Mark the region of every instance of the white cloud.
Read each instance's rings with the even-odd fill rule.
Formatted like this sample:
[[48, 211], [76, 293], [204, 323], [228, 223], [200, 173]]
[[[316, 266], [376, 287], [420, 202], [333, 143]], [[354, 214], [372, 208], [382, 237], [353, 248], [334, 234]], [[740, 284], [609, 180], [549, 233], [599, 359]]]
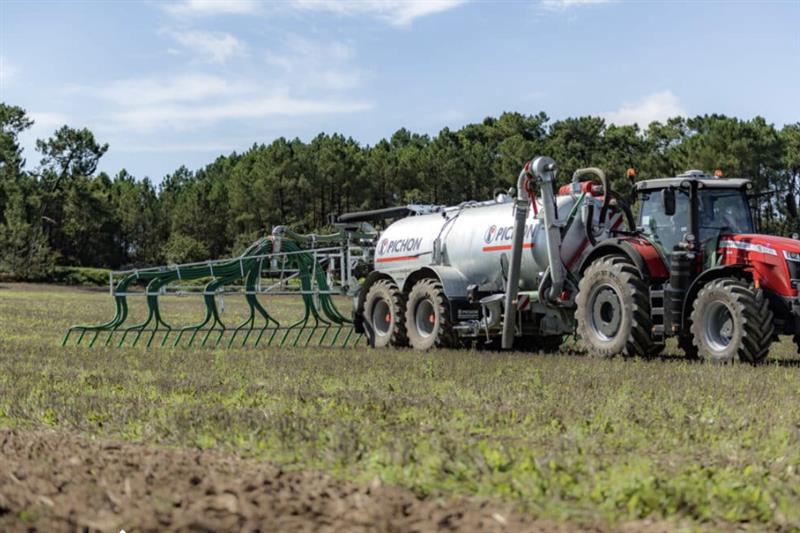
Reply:
[[284, 83], [303, 89], [316, 88], [328, 91], [341, 91], [354, 88], [361, 83], [363, 76], [362, 71], [353, 65], [355, 53], [351, 46], [340, 42], [316, 42], [296, 36], [288, 36], [284, 41], [287, 45], [280, 51], [267, 51], [266, 56], [267, 63], [279, 69]]
[[[110, 83], [102, 89], [76, 87], [72, 90], [97, 97], [113, 105], [108, 114], [107, 124], [111, 130], [133, 129], [142, 133], [166, 128], [182, 130], [201, 125], [208, 125], [227, 120], [254, 120], [280, 116], [290, 117], [367, 111], [372, 108], [372, 104], [358, 99], [335, 97], [317, 92], [305, 94], [295, 85], [276, 83], [273, 79], [269, 85], [252, 81], [233, 81], [216, 76], [204, 74], [184, 74], [163, 79], [151, 78], [139, 78], [119, 80]], [[334, 84], [343, 85], [342, 80], [335, 80]], [[298, 70], [298, 74], [309, 75]]]
[[563, 11], [570, 8], [591, 5], [605, 4], [614, 2], [616, 0], [541, 0], [540, 5], [547, 10], [556, 11]]
[[322, 11], [351, 16], [356, 15], [367, 15], [376, 16], [396, 26], [408, 26], [416, 19], [429, 15], [449, 10], [464, 4], [467, 0], [291, 0], [291, 4], [295, 9], [309, 11]]
[[138, 78], [112, 81], [103, 88], [98, 90], [81, 87], [73, 88], [74, 92], [91, 92], [105, 99], [120, 105], [130, 107], [155, 105], [174, 102], [183, 103], [204, 101], [212, 98], [231, 97], [243, 94], [252, 90], [254, 85], [248, 83], [234, 82], [215, 76], [203, 74], [185, 74], [171, 77], [166, 79], [146, 78]]
[[654, 121], [662, 121], [675, 116], [683, 116], [687, 114], [676, 95], [667, 89], [647, 96], [636, 102], [625, 102], [618, 110], [605, 113], [601, 115], [610, 123], [621, 125], [637, 124], [641, 127], [645, 127]]
[[223, 63], [231, 57], [243, 54], [246, 48], [244, 44], [234, 36], [227, 33], [219, 32], [208, 32], [193, 30], [163, 30], [163, 33], [171, 37], [180, 44], [194, 53], [202, 60], [218, 63]]
[[285, 93], [278, 93], [267, 97], [254, 96], [218, 103], [195, 105], [168, 105], [139, 107], [113, 114], [113, 118], [122, 126], [140, 131], [146, 131], [166, 126], [175, 129], [186, 129], [202, 124], [215, 123], [226, 120], [251, 120], [282, 116], [292, 117], [314, 115], [361, 112], [371, 109], [372, 105], [366, 102], [354, 100], [316, 99], [305, 99], [293, 97]]
[[259, 8], [259, 3], [255, 0], [183, 0], [176, 2], [167, 4], [163, 6], [164, 10], [173, 15], [180, 16], [188, 15], [193, 16], [222, 15], [227, 14], [250, 14], [256, 12]]

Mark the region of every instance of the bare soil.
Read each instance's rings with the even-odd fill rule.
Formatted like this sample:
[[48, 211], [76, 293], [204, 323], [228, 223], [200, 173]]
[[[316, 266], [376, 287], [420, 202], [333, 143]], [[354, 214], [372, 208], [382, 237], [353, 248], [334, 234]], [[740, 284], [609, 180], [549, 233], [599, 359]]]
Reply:
[[[236, 531], [534, 531], [539, 532], [602, 531], [606, 528], [558, 524], [517, 513], [507, 506], [466, 498], [444, 500], [418, 497], [410, 491], [382, 485], [378, 480], [364, 486], [312, 471], [289, 471], [271, 463], [208, 451], [188, 451], [143, 444], [90, 439], [76, 434], [48, 430], [4, 429], [0, 431], [0, 531], [8, 531]], [[629, 524], [628, 530], [666, 531], [664, 524]]]
[[365, 487], [334, 479], [321, 473], [305, 471], [286, 471], [273, 464], [229, 457], [217, 453], [197, 451], [181, 451], [137, 444], [90, 440], [58, 432], [11, 429], [0, 432], [0, 529], [27, 529], [31, 526], [48, 531], [84, 529], [110, 531], [127, 530], [162, 531], [276, 530], [293, 531], [414, 531], [471, 529], [494, 530], [527, 528], [536, 530], [557, 529], [544, 524], [540, 527], [493, 507], [464, 500], [445, 504], [419, 499], [409, 492], [375, 483]]

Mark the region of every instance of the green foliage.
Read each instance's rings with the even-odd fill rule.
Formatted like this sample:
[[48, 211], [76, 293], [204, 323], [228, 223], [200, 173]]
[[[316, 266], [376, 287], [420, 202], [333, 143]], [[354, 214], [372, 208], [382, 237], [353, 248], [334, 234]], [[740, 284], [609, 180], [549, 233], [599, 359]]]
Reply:
[[[800, 222], [788, 210], [782, 199], [788, 193], [800, 197], [800, 123], [778, 129], [760, 117], [745, 120], [719, 115], [674, 118], [640, 127], [609, 125], [600, 117], [579, 117], [553, 121], [545, 114], [528, 115], [507, 112], [455, 130], [444, 129], [434, 136], [420, 135], [402, 128], [370, 147], [340, 134], [319, 134], [309, 142], [281, 137], [268, 144], [256, 144], [241, 154], [224, 155], [195, 172], [181, 166], [155, 186], [148, 178], [138, 179], [123, 170], [112, 177], [95, 171], [109, 145], [100, 143], [89, 130], [61, 127], [49, 138], [36, 142], [42, 161], [34, 172], [26, 171], [17, 136], [32, 124], [22, 109], [0, 103], [0, 222], [4, 221], [9, 200], [17, 191], [25, 196], [25, 225], [14, 231], [42, 235], [59, 264], [116, 268], [159, 264], [166, 260], [218, 258], [242, 246], [245, 240], [285, 223], [305, 232], [328, 227], [335, 216], [344, 212], [412, 203], [454, 204], [467, 200], [488, 198], [497, 190], [513, 186], [523, 162], [541, 153], [554, 157], [559, 165], [559, 182], [567, 182], [578, 167], [597, 166], [606, 170], [618, 192], [630, 192], [626, 169], [636, 167], [640, 179], [676, 174], [689, 168], [722, 169], [726, 175], [751, 178], [759, 194], [753, 205], [764, 232], [787, 234], [800, 230]], [[178, 250], [183, 243], [191, 249]]]
[[76, 267], [64, 267], [56, 266], [50, 278], [54, 282], [66, 285], [89, 286], [107, 286], [109, 282], [109, 270], [100, 268]]
[[[103, 437], [220, 451], [275, 460], [290, 468], [314, 468], [365, 481], [376, 478], [430, 495], [466, 494], [507, 500], [542, 517], [585, 524], [618, 524], [630, 521], [670, 521], [658, 530], [793, 531], [800, 528], [799, 492], [800, 482], [800, 411], [791, 407], [798, 390], [796, 349], [790, 338], [776, 344], [765, 366], [693, 364], [682, 360], [671, 345], [662, 361], [603, 360], [580, 356], [439, 351], [423, 355], [409, 350], [260, 349], [248, 350], [108, 348], [58, 350], [59, 336], [71, 322], [97, 323], [114, 304], [106, 293], [3, 284], [0, 289], [0, 424], [53, 427]], [[174, 328], [195, 320], [201, 303], [195, 298], [173, 297], [165, 307]], [[279, 320], [290, 320], [303, 309], [300, 299], [276, 299], [271, 304]], [[243, 301], [228, 297], [224, 316], [233, 323], [242, 319]], [[146, 312], [141, 297], [130, 308], [139, 319]]]
[[10, 198], [5, 211], [5, 220], [0, 226], [0, 273], [15, 279], [26, 280], [42, 280], [47, 278], [52, 271], [54, 264], [54, 256], [42, 231], [41, 227], [30, 224], [27, 220], [23, 196], [18, 194]]
[[192, 237], [178, 233], [173, 233], [164, 248], [164, 255], [169, 264], [177, 264], [201, 261], [209, 257], [209, 253], [208, 249], [203, 242], [197, 240]]

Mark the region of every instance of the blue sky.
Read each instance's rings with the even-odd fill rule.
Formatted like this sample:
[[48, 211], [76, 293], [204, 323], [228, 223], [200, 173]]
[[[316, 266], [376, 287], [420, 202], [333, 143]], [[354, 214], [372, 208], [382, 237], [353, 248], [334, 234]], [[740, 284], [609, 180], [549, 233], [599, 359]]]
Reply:
[[403, 127], [431, 134], [508, 111], [545, 112], [553, 119], [589, 114], [602, 116], [613, 123], [644, 123], [678, 114], [722, 113], [747, 118], [760, 115], [779, 126], [800, 121], [800, 0], [777, 2], [704, 2], [557, 0], [501, 2], [445, 0], [315, 0], [257, 1], [177, 0], [169, 2], [65, 2], [1, 0], [0, 5], [0, 100], [24, 107], [37, 122], [24, 140], [30, 168], [39, 160], [33, 150], [34, 139], [45, 137], [62, 124], [90, 128], [101, 141], [111, 144], [100, 168], [113, 174], [123, 167], [138, 177], [149, 176], [156, 181], [182, 164], [196, 169], [220, 155], [285, 136], [309, 139], [319, 132], [341, 132], [369, 145]]

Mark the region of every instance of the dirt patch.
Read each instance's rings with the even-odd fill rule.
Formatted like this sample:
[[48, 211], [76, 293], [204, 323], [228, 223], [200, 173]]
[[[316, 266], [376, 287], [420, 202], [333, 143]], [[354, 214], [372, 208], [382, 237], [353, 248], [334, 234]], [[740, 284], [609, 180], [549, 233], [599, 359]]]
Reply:
[[[43, 430], [0, 429], [0, 530], [5, 531], [180, 531], [511, 531], [562, 532], [577, 530], [572, 526], [543, 521], [512, 512], [510, 508], [466, 498], [443, 501], [419, 498], [411, 492], [376, 482], [363, 486], [311, 471], [287, 471], [273, 464], [205, 451], [183, 451], [142, 444], [92, 440], [74, 434]], [[632, 529], [667, 530], [652, 524], [642, 524]]]

